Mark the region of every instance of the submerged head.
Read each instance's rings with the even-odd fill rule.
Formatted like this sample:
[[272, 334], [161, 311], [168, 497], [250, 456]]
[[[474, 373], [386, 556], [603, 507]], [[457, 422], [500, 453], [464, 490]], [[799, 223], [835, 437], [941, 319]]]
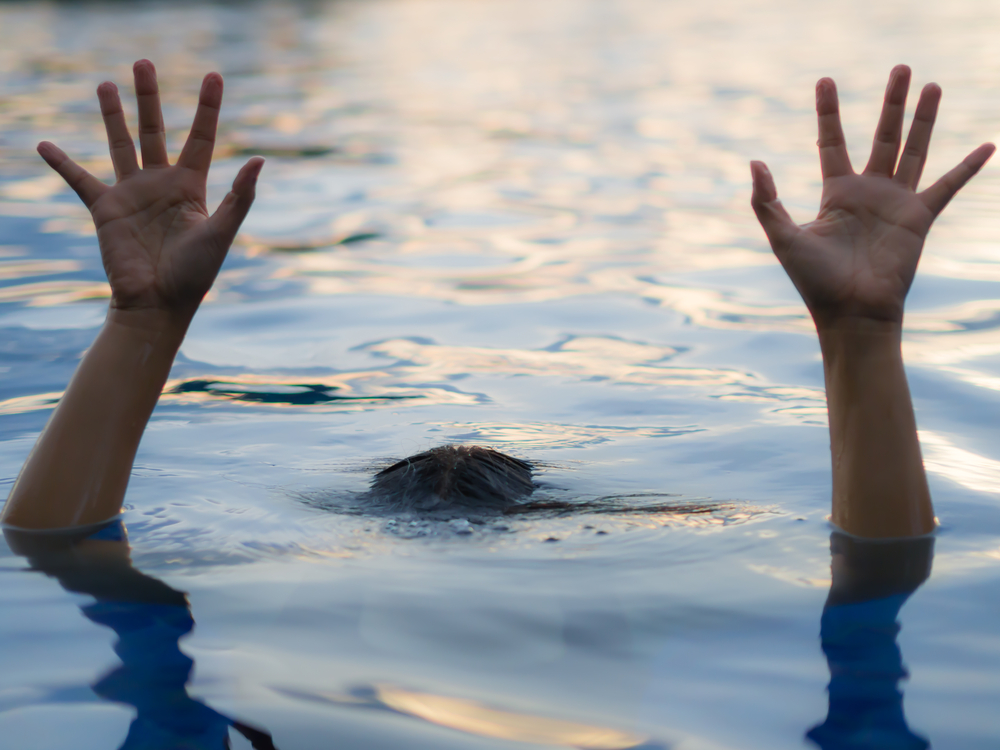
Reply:
[[530, 495], [534, 489], [531, 464], [491, 449], [477, 446], [463, 446], [445, 445], [417, 454], [396, 463], [374, 475], [369, 495], [373, 499], [397, 509], [425, 511], [459, 509], [502, 511]]

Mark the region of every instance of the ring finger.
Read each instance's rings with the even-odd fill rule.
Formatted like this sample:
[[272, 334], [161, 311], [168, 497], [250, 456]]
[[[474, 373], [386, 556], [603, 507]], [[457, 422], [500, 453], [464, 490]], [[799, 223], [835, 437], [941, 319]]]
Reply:
[[139, 170], [135, 146], [128, 130], [117, 87], [112, 82], [105, 82], [98, 87], [97, 92], [101, 110], [107, 134], [111, 156], [117, 178], [121, 179]]

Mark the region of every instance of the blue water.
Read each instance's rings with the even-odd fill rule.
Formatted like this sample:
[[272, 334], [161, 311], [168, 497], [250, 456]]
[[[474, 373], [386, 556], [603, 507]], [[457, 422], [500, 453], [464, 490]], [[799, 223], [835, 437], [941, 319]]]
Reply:
[[[0, 4], [0, 481], [9, 486], [103, 316], [108, 292], [87, 213], [33, 153], [38, 139], [53, 140], [107, 179], [111, 174], [93, 87], [111, 77], [127, 92], [132, 60], [149, 56], [159, 67], [170, 143], [183, 141], [204, 71], [220, 70], [228, 86], [210, 195], [218, 201], [248, 153], [269, 155], [255, 208], [187, 339], [137, 457], [125, 514], [135, 567], [189, 595], [196, 628], [180, 645], [197, 663], [188, 692], [217, 711], [268, 729], [279, 748], [553, 748], [795, 749], [826, 715], [829, 674], [818, 636], [829, 581], [829, 460], [819, 351], [804, 311], [749, 212], [749, 158], [767, 159], [787, 207], [804, 222], [819, 199], [811, 86], [823, 74], [838, 80], [853, 160], [863, 165], [888, 69], [907, 61], [918, 85], [936, 79], [946, 92], [926, 175], [937, 176], [977, 144], [1000, 136], [1000, 7], [974, 0], [819, 4], [786, 1], [560, 0], [377, 0], [373, 2]], [[911, 678], [901, 684], [909, 727], [939, 748], [996, 748], [1000, 669], [1000, 459], [995, 426], [1000, 400], [1000, 171], [991, 164], [948, 209], [932, 233], [910, 301], [905, 352], [940, 526], [932, 577], [902, 608], [899, 644]], [[117, 664], [111, 632], [80, 615], [90, 598], [68, 592], [0, 545], [0, 736], [7, 747], [119, 748], [134, 714], [126, 705], [102, 700], [89, 687]], [[490, 445], [541, 464], [539, 496], [573, 500], [636, 495], [630, 503], [718, 504], [703, 512], [538, 516], [464, 527], [364, 513], [356, 498], [384, 462], [449, 441]], [[481, 711], [521, 729], [505, 735]]]

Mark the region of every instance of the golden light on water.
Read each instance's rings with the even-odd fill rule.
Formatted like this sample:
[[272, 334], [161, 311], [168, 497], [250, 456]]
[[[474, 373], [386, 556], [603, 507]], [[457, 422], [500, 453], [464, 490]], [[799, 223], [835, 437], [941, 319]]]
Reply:
[[406, 689], [398, 686], [382, 684], [370, 687], [371, 696], [359, 697], [334, 693], [322, 693], [309, 696], [315, 699], [345, 705], [379, 706], [433, 724], [467, 734], [518, 743], [575, 748], [582, 750], [626, 750], [640, 746], [650, 739], [646, 736], [610, 728], [499, 708], [481, 702]]
[[412, 691], [390, 686], [380, 686], [376, 688], [378, 700], [388, 707], [438, 725], [471, 734], [517, 742], [579, 748], [583, 750], [625, 750], [644, 743], [647, 738], [613, 729], [503, 710], [473, 701]]
[[995, 460], [957, 446], [945, 436], [925, 430], [920, 430], [920, 439], [925, 465], [927, 470], [947, 478], [963, 486], [976, 491], [991, 493], [1000, 493], [1000, 461]]
[[559, 446], [579, 446], [614, 440], [629, 439], [643, 439], [674, 436], [696, 431], [694, 427], [612, 427], [597, 425], [561, 424], [546, 422], [526, 423], [504, 422], [473, 422], [467, 423], [433, 423], [434, 427], [439, 428], [449, 441], [474, 443], [498, 446], [506, 446], [507, 450], [528, 451]]

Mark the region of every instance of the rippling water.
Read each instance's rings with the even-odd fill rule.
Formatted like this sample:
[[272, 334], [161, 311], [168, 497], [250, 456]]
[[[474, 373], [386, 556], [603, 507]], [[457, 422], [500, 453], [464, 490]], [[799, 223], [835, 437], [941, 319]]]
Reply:
[[[146, 56], [158, 63], [170, 142], [184, 139], [204, 71], [222, 71], [227, 89], [211, 193], [217, 201], [248, 154], [268, 155], [256, 206], [186, 341], [137, 459], [125, 514], [137, 567], [191, 594], [196, 631], [182, 646], [198, 663], [190, 692], [216, 709], [269, 728], [279, 748], [437, 748], [570, 747], [795, 748], [826, 713], [828, 671], [816, 635], [829, 581], [827, 438], [819, 351], [803, 306], [770, 253], [749, 209], [749, 158], [767, 159], [792, 214], [805, 221], [819, 200], [812, 85], [823, 74], [839, 81], [848, 143], [863, 164], [889, 68], [909, 62], [917, 85], [936, 79], [946, 92], [926, 175], [938, 175], [980, 142], [1000, 137], [1000, 7], [979, 0], [815, 3], [725, 0], [706, 5], [660, 0], [360, 0], [346, 3], [0, 3], [0, 481], [9, 486], [102, 318], [108, 293], [87, 211], [34, 154], [34, 143], [50, 138], [106, 179], [112, 175], [93, 87], [109, 77], [128, 90], [132, 60]], [[1000, 460], [995, 423], [1000, 394], [1000, 172], [991, 164], [945, 213], [931, 235], [911, 297], [905, 351], [941, 528], [932, 578], [903, 609], [900, 645], [911, 673], [904, 702], [911, 727], [940, 748], [995, 748], [1000, 666], [997, 593], [1000, 582]], [[113, 748], [123, 741], [132, 714], [87, 687], [114, 663], [109, 633], [79, 616], [81, 602], [1, 548], [0, 733], [24, 748]], [[485, 443], [538, 463], [544, 498], [613, 499], [652, 511], [519, 517], [500, 524], [444, 525], [359, 513], [352, 501], [385, 462], [445, 442]]]

